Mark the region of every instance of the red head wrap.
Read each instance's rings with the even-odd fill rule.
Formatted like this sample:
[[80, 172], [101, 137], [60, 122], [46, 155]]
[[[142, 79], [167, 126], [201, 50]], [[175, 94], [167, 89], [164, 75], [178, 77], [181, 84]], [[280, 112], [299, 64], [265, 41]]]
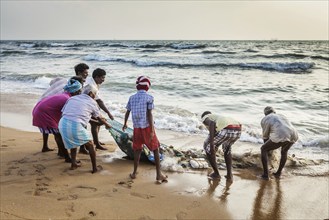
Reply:
[[136, 85], [137, 90], [143, 90], [148, 91], [149, 88], [151, 84], [150, 80], [146, 77], [145, 76], [141, 76], [137, 78]]

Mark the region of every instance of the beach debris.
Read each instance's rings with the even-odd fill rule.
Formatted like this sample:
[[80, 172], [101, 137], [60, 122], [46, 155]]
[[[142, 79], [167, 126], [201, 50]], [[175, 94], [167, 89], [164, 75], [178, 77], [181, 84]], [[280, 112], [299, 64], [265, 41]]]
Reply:
[[129, 188], [131, 188], [133, 183], [135, 182], [133, 180], [129, 180], [127, 181], [122, 181], [118, 182], [119, 185]]
[[210, 166], [208, 166], [208, 162], [203, 158], [193, 158], [192, 160], [191, 158], [189, 162], [191, 167], [195, 169], [206, 169]]
[[[168, 146], [162, 143], [160, 145], [160, 153], [161, 167], [163, 170], [177, 172], [184, 172], [189, 169], [206, 169], [210, 166], [206, 159], [207, 157], [202, 147], [199, 149], [192, 148], [187, 150], [180, 150], [172, 145]], [[131, 128], [127, 128], [124, 133], [121, 129], [122, 124], [114, 120], [107, 120], [112, 126], [109, 131], [121, 150], [127, 155], [128, 159], [133, 159], [134, 155], [132, 147], [132, 141], [133, 131]], [[233, 168], [239, 168], [243, 169], [248, 168], [262, 168], [260, 151], [254, 152], [251, 150], [243, 153], [236, 153], [232, 152], [232, 164]], [[314, 160], [302, 158], [298, 158], [294, 153], [292, 156], [288, 156], [286, 167], [303, 167], [311, 165], [319, 165], [323, 163], [328, 163], [328, 161]], [[279, 165], [281, 156], [280, 149], [276, 149], [269, 153], [269, 169], [272, 170], [277, 169]], [[154, 162], [154, 157], [153, 152], [149, 150], [146, 146], [143, 146], [143, 150], [141, 156], [141, 160]], [[223, 151], [220, 148], [216, 153], [217, 165], [219, 169], [226, 169]]]

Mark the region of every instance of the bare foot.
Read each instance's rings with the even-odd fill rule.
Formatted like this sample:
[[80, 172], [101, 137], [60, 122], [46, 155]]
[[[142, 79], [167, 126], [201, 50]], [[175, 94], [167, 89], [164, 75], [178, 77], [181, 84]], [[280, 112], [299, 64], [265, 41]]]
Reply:
[[258, 178], [265, 180], [270, 180], [269, 176], [267, 175], [263, 175], [265, 174], [258, 176]]
[[73, 170], [78, 169], [76, 168], [81, 167], [81, 164], [79, 163], [74, 163], [76, 164], [71, 164], [71, 168], [69, 169]]
[[107, 145], [105, 143], [101, 142], [98, 143], [101, 145]]
[[221, 179], [221, 176], [220, 175], [213, 172], [214, 173], [209, 174], [208, 177], [210, 179], [214, 179], [212, 180], [218, 179], [216, 180]]
[[95, 147], [97, 148], [95, 149], [102, 150], [107, 150], [107, 148], [103, 147], [100, 145]]
[[136, 174], [132, 173], [130, 174], [129, 175], [131, 179], [136, 179]]
[[274, 175], [274, 177], [278, 179], [280, 179], [281, 175], [281, 173], [276, 172], [272, 174]]
[[101, 165], [97, 165], [96, 169], [94, 169], [92, 170], [92, 174], [93, 174], [104, 169], [103, 168]]
[[167, 183], [168, 182], [167, 178], [168, 180], [168, 176], [166, 175], [161, 174], [161, 176], [156, 178], [156, 183], [159, 184], [163, 183]]
[[54, 151], [54, 149], [51, 149], [47, 147], [48, 148], [42, 148], [42, 152], [45, 152]]

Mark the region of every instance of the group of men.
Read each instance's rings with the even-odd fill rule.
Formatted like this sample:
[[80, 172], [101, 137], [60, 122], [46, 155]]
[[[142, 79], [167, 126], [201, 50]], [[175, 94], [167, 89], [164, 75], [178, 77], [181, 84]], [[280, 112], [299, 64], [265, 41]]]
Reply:
[[[104, 82], [106, 73], [103, 69], [98, 68], [93, 71], [92, 77], [87, 77], [89, 68], [87, 64], [81, 63], [74, 67], [76, 75], [68, 80], [61, 78], [57, 78], [51, 81], [50, 86], [40, 99], [33, 110], [33, 125], [38, 127], [43, 136], [43, 143], [42, 152], [53, 151], [48, 146], [48, 135], [53, 134], [58, 147], [58, 155], [64, 157], [66, 162], [71, 162], [71, 169], [77, 169], [81, 164], [76, 159], [77, 147], [81, 147], [79, 153], [89, 154], [92, 162], [92, 173], [97, 172], [95, 153], [95, 148], [99, 150], [107, 150], [99, 140], [98, 135], [100, 126], [104, 125], [108, 128], [112, 127], [100, 113], [101, 108], [111, 120], [115, 119], [102, 100], [99, 94], [99, 86]], [[147, 77], [141, 76], [136, 79], [137, 93], [131, 96], [127, 104], [123, 130], [127, 128], [127, 121], [131, 111], [134, 130], [133, 140], [134, 160], [134, 171], [129, 175], [132, 179], [136, 178], [141, 151], [144, 144], [154, 153], [156, 166], [156, 179], [158, 183], [166, 182], [168, 177], [160, 171], [159, 148], [160, 144], [155, 133], [152, 111], [154, 107], [154, 98], [147, 93], [151, 83]], [[232, 118], [214, 114], [206, 110], [201, 116], [202, 123], [208, 128], [209, 134], [204, 143], [204, 149], [213, 171], [207, 176], [213, 180], [221, 178], [216, 161], [216, 153], [221, 145], [224, 155], [227, 171], [226, 180], [233, 180], [231, 146], [240, 138], [242, 128], [241, 123]], [[261, 157], [263, 168], [261, 178], [269, 180], [268, 155], [270, 151], [281, 147], [281, 158], [278, 170], [273, 175], [279, 178], [287, 159], [287, 153], [290, 148], [299, 138], [296, 130], [285, 116], [276, 113], [272, 107], [268, 106], [264, 110], [265, 117], [261, 121], [264, 143], [261, 148]], [[90, 124], [93, 142], [87, 131], [87, 123]], [[71, 157], [68, 152], [69, 148], [71, 152]]]
[[[110, 126], [102, 116], [99, 111], [99, 108], [106, 112], [109, 118], [113, 119], [112, 115], [100, 97], [99, 92], [100, 85], [105, 81], [106, 71], [100, 68], [94, 70], [91, 77], [88, 77], [89, 66], [83, 62], [74, 67], [76, 75], [72, 77], [68, 80], [64, 78], [56, 78], [50, 82], [50, 86], [42, 95], [35, 106], [32, 113], [33, 117], [33, 125], [38, 127], [43, 136], [43, 143], [42, 152], [53, 151], [48, 146], [48, 138], [49, 134], [53, 134], [58, 147], [58, 155], [65, 158], [65, 161], [72, 163], [72, 170], [80, 165], [75, 161], [76, 155], [76, 147], [71, 152], [71, 158], [67, 150], [68, 142], [64, 140], [75, 139], [71, 136], [66, 138], [61, 134], [59, 125], [62, 118], [70, 118], [86, 127], [88, 122], [91, 126], [91, 131], [96, 149], [102, 150], [106, 150], [103, 143], [100, 142], [98, 136], [99, 129], [101, 125]], [[94, 161], [94, 148], [89, 146], [93, 143], [88, 141], [80, 145], [80, 153], [86, 154], [90, 154], [92, 161]], [[77, 105], [64, 111], [64, 106], [69, 105], [68, 99], [72, 104], [75, 99], [79, 100]], [[93, 167], [93, 172], [97, 172], [96, 163]], [[88, 101], [83, 102], [83, 98]]]

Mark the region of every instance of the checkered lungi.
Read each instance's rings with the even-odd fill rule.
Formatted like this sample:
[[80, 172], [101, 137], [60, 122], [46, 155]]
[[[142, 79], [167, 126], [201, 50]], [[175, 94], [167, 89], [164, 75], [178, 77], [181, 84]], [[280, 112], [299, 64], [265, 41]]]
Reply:
[[[214, 140], [215, 152], [217, 151], [220, 145], [222, 145], [222, 149], [224, 153], [225, 154], [229, 154], [231, 151], [231, 146], [240, 138], [241, 134], [241, 130], [231, 129], [225, 129], [225, 128], [220, 131], [215, 133]], [[208, 155], [209, 153], [210, 155], [210, 143], [209, 138], [210, 140], [210, 136], [209, 134], [204, 143], [204, 149]]]
[[40, 132], [43, 134], [58, 134], [59, 132], [60, 131], [56, 128], [43, 128], [39, 127]]

